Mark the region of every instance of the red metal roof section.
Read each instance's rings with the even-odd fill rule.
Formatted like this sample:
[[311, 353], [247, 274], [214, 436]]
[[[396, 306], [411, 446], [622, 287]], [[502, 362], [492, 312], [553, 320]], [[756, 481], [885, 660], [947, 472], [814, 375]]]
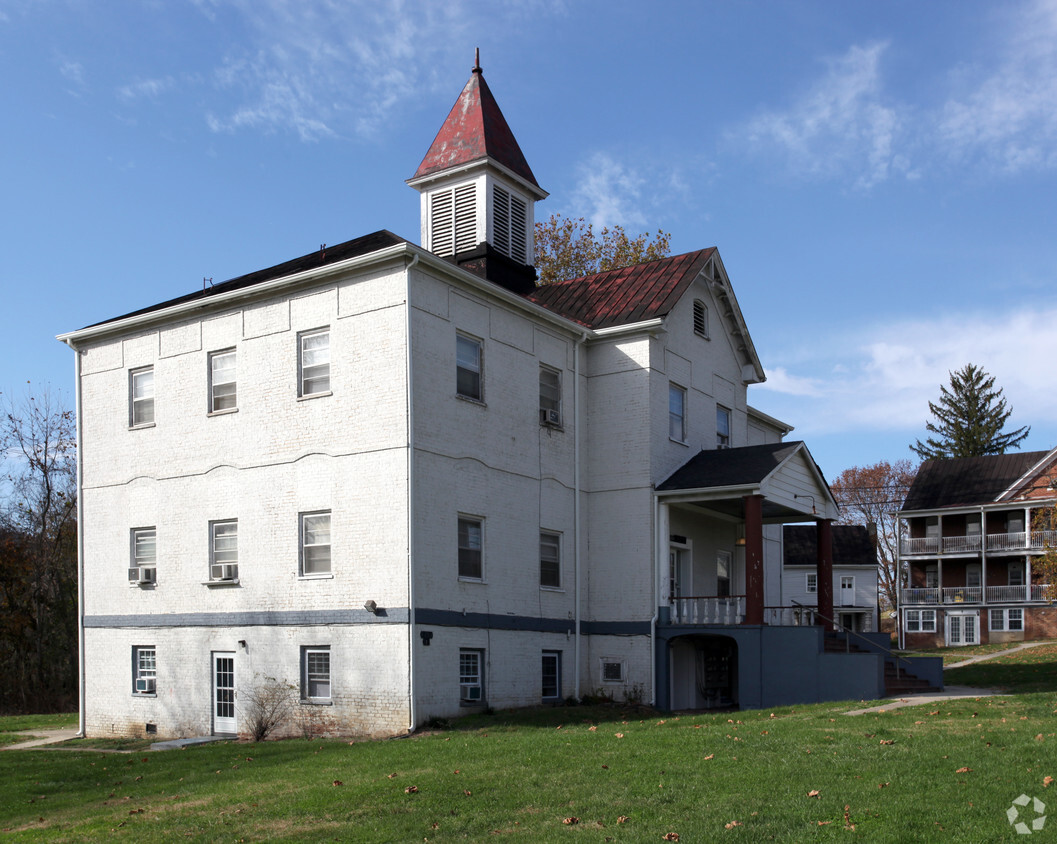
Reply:
[[450, 112], [415, 174], [413, 179], [486, 158], [491, 158], [538, 188], [538, 184], [519, 146], [485, 80], [479, 66], [475, 67], [470, 78]]
[[541, 306], [592, 329], [597, 329], [643, 321], [667, 315], [700, 272], [715, 251], [715, 247], [542, 286], [525, 297]]

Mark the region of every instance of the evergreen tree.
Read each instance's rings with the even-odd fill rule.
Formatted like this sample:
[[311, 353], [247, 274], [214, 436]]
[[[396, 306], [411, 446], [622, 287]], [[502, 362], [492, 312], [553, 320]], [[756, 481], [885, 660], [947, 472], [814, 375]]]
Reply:
[[926, 422], [926, 429], [938, 437], [928, 437], [924, 443], [920, 439], [909, 448], [923, 459], [981, 456], [1002, 454], [1015, 447], [1029, 435], [1030, 427], [1022, 427], [1013, 432], [1003, 433], [1003, 429], [1011, 413], [1002, 394], [1002, 389], [993, 389], [994, 377], [975, 364], [968, 364], [961, 369], [950, 373], [950, 389], [941, 385], [941, 395], [938, 403], [929, 402], [929, 409], [935, 419]]

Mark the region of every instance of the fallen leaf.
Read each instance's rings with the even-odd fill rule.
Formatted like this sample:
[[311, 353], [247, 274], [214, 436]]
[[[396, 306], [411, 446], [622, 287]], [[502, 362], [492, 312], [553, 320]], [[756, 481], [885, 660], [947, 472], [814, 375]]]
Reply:
[[972, 771], [972, 769], [968, 767], [962, 767], [958, 769], [957, 768], [956, 773], [967, 773]]
[[707, 761], [707, 760], [711, 760], [714, 758], [714, 754], [710, 754], [703, 758]]
[[570, 825], [579, 823], [580, 819], [579, 817], [567, 817], [563, 819], [563, 824]]
[[626, 823], [629, 819], [629, 817], [627, 816], [622, 815], [618, 817], [617, 822], [618, 824], [622, 824]]
[[817, 790], [810, 790], [807, 795], [809, 797], [813, 797], [820, 800], [820, 792]]
[[593, 732], [597, 731], [597, 726], [596, 726], [593, 725], [588, 728], [589, 731]]
[[1040, 733], [1035, 736], [1035, 740], [1040, 742], [1044, 741], [1044, 739], [1043, 734]]
[[396, 777], [398, 775], [394, 772], [387, 775], [387, 778], [392, 779]]
[[728, 830], [742, 825], [742, 823], [737, 821], [732, 821], [724, 826]]
[[1052, 784], [1055, 779], [1051, 776], [1046, 776], [1043, 780], [1043, 786], [1048, 788]]
[[880, 745], [892, 745], [896, 742], [893, 738], [888, 740], [880, 740]]
[[879, 788], [882, 789], [890, 785], [890, 782], [883, 782], [878, 785]]
[[467, 796], [472, 796], [472, 791], [468, 790], [464, 790], [464, 795]]
[[818, 825], [821, 826], [825, 825], [829, 825], [833, 822], [829, 821], [817, 821]]
[[615, 734], [617, 738], [621, 738], [621, 740], [624, 736], [624, 734], [619, 732]]
[[413, 785], [405, 787], [404, 792], [410, 794], [418, 792], [418, 787]]
[[343, 782], [339, 780], [333, 780], [332, 785], [336, 787], [341, 786], [343, 786]]
[[664, 835], [662, 840], [669, 841], [679, 841], [680, 837], [678, 833], [673, 832], [669, 832]]
[[439, 822], [433, 822], [431, 825], [431, 829], [435, 829], [434, 830], [439, 828]]

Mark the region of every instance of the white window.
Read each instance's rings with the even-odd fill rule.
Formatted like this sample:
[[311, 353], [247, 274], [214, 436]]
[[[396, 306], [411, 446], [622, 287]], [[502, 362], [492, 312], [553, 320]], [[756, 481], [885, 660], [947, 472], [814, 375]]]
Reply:
[[483, 401], [482, 377], [483, 373], [481, 341], [464, 335], [458, 334], [456, 342], [457, 374], [457, 395], [479, 401]]
[[527, 206], [525, 200], [497, 186], [493, 186], [493, 233], [492, 244], [502, 254], [522, 264], [527, 263], [526, 237], [527, 231]]
[[624, 680], [624, 662], [617, 660], [603, 657], [601, 661], [601, 680], [605, 683], [622, 683]]
[[459, 656], [459, 670], [460, 700], [462, 704], [468, 705], [480, 704], [483, 700], [483, 651], [478, 649], [460, 649]]
[[731, 417], [729, 409], [717, 405], [716, 417], [717, 435], [717, 449], [731, 448]]
[[483, 579], [483, 557], [482, 524], [481, 520], [467, 517], [459, 517], [458, 522], [458, 577], [479, 580]]
[[560, 534], [540, 532], [540, 587], [561, 588], [560, 548]]
[[210, 579], [218, 581], [232, 581], [238, 579], [238, 520], [214, 521], [210, 525]]
[[806, 573], [806, 593], [817, 593], [817, 573]]
[[717, 596], [725, 598], [731, 596], [731, 582], [733, 563], [733, 558], [731, 552], [724, 550], [719, 550], [716, 555], [717, 573]]
[[926, 588], [938, 588], [939, 584], [938, 566], [927, 566], [925, 572]]
[[561, 681], [561, 651], [542, 651], [542, 697], [544, 701], [560, 699], [562, 686]]
[[331, 573], [331, 513], [327, 512], [305, 513], [300, 515], [301, 551], [301, 574], [307, 576]]
[[560, 371], [542, 365], [539, 372], [540, 414], [541, 424], [554, 427], [560, 427], [562, 418], [561, 409], [561, 375]]
[[302, 678], [302, 701], [329, 701], [331, 697], [331, 659], [329, 646], [307, 646], [301, 648]]
[[669, 384], [669, 439], [682, 443], [686, 443], [686, 421], [685, 417], [686, 403], [686, 390], [674, 384]]
[[132, 690], [134, 694], [145, 695], [156, 695], [156, 650], [154, 646], [133, 646], [132, 651], [132, 669], [133, 679]]
[[211, 353], [209, 359], [209, 413], [215, 413], [237, 409], [236, 374], [236, 353], [234, 349]]
[[431, 251], [438, 256], [452, 257], [456, 254], [474, 249], [478, 244], [476, 214], [476, 185], [470, 184], [431, 193], [430, 198], [430, 234], [429, 242]]
[[700, 300], [694, 300], [693, 305], [693, 327], [695, 334], [707, 339], [709, 338], [709, 332], [708, 309], [704, 302]]
[[1008, 585], [1013, 586], [1025, 586], [1025, 568], [1023, 563], [1017, 562], [1010, 562], [1008, 566]]
[[992, 609], [990, 612], [990, 629], [993, 631], [1023, 631], [1024, 627], [1023, 609], [1017, 608], [1012, 609]]
[[329, 393], [331, 388], [330, 369], [329, 328], [299, 334], [299, 396], [304, 397]]
[[151, 366], [130, 371], [130, 398], [129, 421], [130, 427], [146, 426], [153, 425], [155, 421], [154, 388], [154, 370]]
[[981, 564], [976, 564], [968, 564], [966, 570], [966, 586], [972, 588], [981, 586], [982, 578]]
[[130, 558], [129, 581], [133, 583], [152, 583], [156, 581], [156, 528], [152, 527], [133, 528], [130, 533]]
[[936, 632], [936, 615], [935, 610], [906, 610], [906, 632]]

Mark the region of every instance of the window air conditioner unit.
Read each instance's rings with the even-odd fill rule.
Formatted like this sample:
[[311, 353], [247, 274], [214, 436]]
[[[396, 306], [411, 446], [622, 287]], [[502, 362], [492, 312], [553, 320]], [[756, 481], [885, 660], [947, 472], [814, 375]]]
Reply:
[[462, 700], [470, 702], [479, 702], [481, 699], [481, 685], [462, 685]]
[[128, 579], [130, 583], [136, 583], [140, 582], [140, 567], [132, 567], [128, 569]]
[[128, 570], [128, 578], [130, 583], [140, 584], [156, 582], [156, 569], [153, 567], [144, 567], [130, 567]]
[[156, 693], [156, 678], [138, 678], [135, 682], [136, 693]]
[[211, 566], [211, 576], [214, 581], [232, 581], [237, 579], [238, 575], [238, 568], [237, 564], [215, 564]]
[[559, 410], [551, 409], [544, 409], [540, 408], [540, 418], [541, 424], [553, 427], [561, 427], [561, 414]]

